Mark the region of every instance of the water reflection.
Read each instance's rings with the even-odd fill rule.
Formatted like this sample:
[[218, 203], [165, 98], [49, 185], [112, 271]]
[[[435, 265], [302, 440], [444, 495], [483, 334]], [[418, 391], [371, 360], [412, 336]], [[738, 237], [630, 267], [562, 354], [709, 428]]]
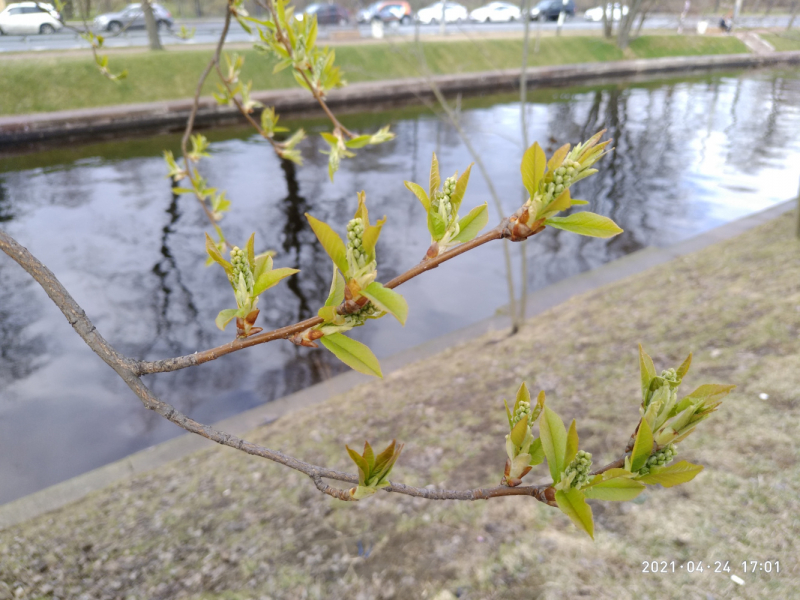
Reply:
[[[666, 245], [795, 195], [800, 166], [800, 71], [782, 70], [565, 90], [532, 90], [527, 139], [543, 141], [549, 151], [607, 128], [616, 148], [604, 161], [601, 174], [577, 184], [574, 196], [591, 201], [591, 210], [613, 217], [626, 231], [609, 241], [584, 238], [550, 229], [527, 244], [529, 286], [534, 290], [650, 245]], [[104, 336], [126, 354], [149, 359], [189, 353], [229, 341], [233, 334], [215, 329], [214, 316], [235, 302], [222, 269], [203, 268], [205, 219], [191, 197], [173, 195], [160, 157], [162, 148], [177, 149], [177, 135], [6, 157], [0, 163], [0, 223], [49, 266], [84, 307]], [[227, 190], [235, 208], [225, 222], [228, 238], [240, 244], [255, 230], [258, 250], [276, 249], [276, 265], [301, 269], [300, 273], [264, 296], [259, 325], [270, 329], [314, 315], [327, 295], [332, 266], [303, 217], [309, 211], [341, 231], [355, 208], [355, 193], [365, 188], [373, 216], [389, 216], [378, 246], [382, 281], [418, 262], [429, 245], [423, 210], [401, 183], [406, 179], [424, 183], [433, 150], [447, 175], [471, 162], [455, 131], [418, 106], [384, 114], [350, 117], [347, 126], [370, 131], [391, 120], [398, 139], [344, 163], [334, 185], [328, 179], [318, 137], [304, 147], [305, 168], [277, 159], [267, 145], [243, 130], [211, 130], [213, 159], [200, 164], [208, 181]], [[0, 476], [0, 501], [7, 501], [177, 434], [177, 428], [142, 408], [110, 370], [86, 348], [37, 286], [4, 255], [0, 255]], [[254, 348], [193, 369], [147, 378], [154, 390], [199, 420], [214, 421], [318, 382], [345, 368], [329, 354], [280, 342]], [[411, 310], [407, 328], [387, 318], [353, 333], [383, 357], [488, 316], [506, 302], [500, 244], [483, 247], [402, 286]], [[507, 214], [518, 206], [522, 191], [518, 167], [523, 148], [516, 97], [475, 98], [464, 102], [461, 123], [483, 155]], [[475, 172], [464, 207], [488, 199], [486, 182]], [[318, 121], [302, 123], [310, 131], [325, 126]]]

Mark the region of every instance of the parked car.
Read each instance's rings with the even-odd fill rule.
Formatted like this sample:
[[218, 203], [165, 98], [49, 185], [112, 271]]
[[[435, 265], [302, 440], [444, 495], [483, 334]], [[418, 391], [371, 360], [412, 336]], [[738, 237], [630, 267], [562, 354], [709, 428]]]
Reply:
[[[114, 33], [116, 33], [124, 29], [142, 28], [146, 27], [144, 14], [140, 4], [137, 3], [129, 5], [121, 11], [113, 13], [108, 13], [97, 16], [94, 20], [94, 28], [98, 30], [105, 30]], [[155, 20], [159, 29], [166, 29], [171, 28], [173, 24], [171, 13], [161, 6], [155, 3], [151, 3]]]
[[0, 14], [0, 34], [16, 35], [41, 34], [51, 34], [63, 28], [63, 24], [58, 13], [51, 4], [32, 2], [23, 2], [8, 5]]
[[515, 5], [505, 2], [495, 1], [476, 9], [469, 13], [470, 20], [481, 22], [510, 22], [520, 19], [521, 15], [520, 9]]
[[374, 3], [358, 12], [356, 20], [360, 23], [368, 23], [374, 20], [380, 20], [385, 23], [398, 21], [404, 24], [411, 22], [413, 14], [410, 4], [404, 0], [384, 0]]
[[302, 13], [296, 14], [296, 18], [302, 20], [307, 16], [316, 15], [318, 25], [347, 25], [350, 21], [350, 16], [347, 10], [341, 6], [336, 4], [327, 4], [315, 3], [306, 7]]
[[574, 0], [567, 0], [566, 4], [563, 0], [543, 0], [530, 10], [530, 20], [557, 20], [561, 11], [565, 12], [566, 16], [575, 16], [575, 5]]
[[459, 22], [468, 20], [468, 10], [463, 6], [454, 2], [438, 2], [418, 11], [416, 18], [421, 24], [440, 23], [444, 11], [444, 16], [445, 22]]
[[[606, 15], [614, 21], [620, 21], [623, 16], [627, 15], [629, 10], [628, 6], [622, 5], [619, 3], [613, 3], [613, 10], [611, 3], [606, 5]], [[584, 13], [584, 19], [591, 21], [598, 22], [603, 20], [603, 6], [599, 6], [586, 10]]]

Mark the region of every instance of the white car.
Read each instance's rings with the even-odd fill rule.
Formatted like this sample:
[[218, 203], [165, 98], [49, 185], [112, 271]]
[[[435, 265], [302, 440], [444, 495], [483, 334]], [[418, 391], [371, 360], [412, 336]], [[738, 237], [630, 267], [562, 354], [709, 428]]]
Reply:
[[468, 10], [463, 6], [454, 2], [438, 2], [434, 4], [419, 10], [416, 17], [419, 22], [423, 24], [440, 23], [444, 11], [444, 16], [445, 22], [459, 22], [468, 20]]
[[469, 13], [470, 20], [481, 22], [509, 22], [519, 20], [521, 16], [520, 8], [507, 2], [495, 1], [476, 9]]
[[0, 14], [0, 33], [10, 35], [51, 34], [63, 28], [63, 24], [60, 20], [60, 16], [51, 4], [32, 2], [23, 2], [8, 5]]
[[[622, 5], [622, 6], [618, 3], [614, 3], [612, 12], [612, 6], [610, 3], [606, 5], [606, 15], [614, 21], [619, 21], [623, 16], [627, 15], [629, 10], [628, 6]], [[603, 20], [603, 7], [599, 6], [587, 10], [584, 14], [585, 20], [598, 22]]]

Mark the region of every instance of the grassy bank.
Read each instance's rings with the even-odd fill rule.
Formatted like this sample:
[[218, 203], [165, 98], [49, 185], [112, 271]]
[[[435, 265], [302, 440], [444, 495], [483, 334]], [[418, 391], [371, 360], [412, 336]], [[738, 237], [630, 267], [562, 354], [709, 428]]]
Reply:
[[760, 35], [764, 40], [773, 45], [776, 51], [785, 51], [800, 50], [800, 31], [795, 30], [780, 33], [760, 34]]
[[[111, 55], [111, 66], [114, 71], [129, 70], [129, 78], [116, 85], [100, 77], [88, 52], [81, 55], [51, 56], [0, 61], [0, 114], [9, 115], [192, 97], [198, 79], [212, 51], [171, 51], [160, 53], [141, 52]], [[645, 36], [634, 41], [629, 50], [623, 53], [612, 43], [599, 37], [546, 37], [541, 40], [540, 52], [531, 55], [530, 64], [537, 66], [654, 57], [747, 52], [746, 47], [738, 39], [727, 37]], [[434, 73], [474, 72], [521, 66], [522, 40], [494, 40], [431, 42], [424, 45], [428, 63]], [[349, 82], [419, 76], [419, 62], [410, 43], [390, 44], [339, 46], [336, 50], [337, 60]], [[295, 86], [289, 70], [273, 75], [271, 61], [253, 50], [240, 51], [246, 58], [242, 80], [252, 79], [254, 90], [278, 89]], [[217, 88], [212, 77], [203, 91], [208, 95]]]
[[[523, 497], [473, 503], [429, 502], [382, 493], [351, 506], [320, 495], [307, 478], [229, 449], [216, 448], [94, 494], [77, 504], [0, 533], [0, 598], [45, 596], [106, 598], [285, 599], [314, 598], [590, 598], [597, 599], [794, 598], [799, 596], [800, 472], [797, 433], [800, 423], [800, 242], [794, 236], [795, 215], [791, 213], [741, 236], [576, 298], [528, 322], [516, 337], [496, 333], [449, 351], [255, 431], [248, 437], [318, 463], [350, 470], [343, 444], [358, 445], [367, 437], [381, 445], [395, 436], [408, 444], [393, 475], [410, 484], [455, 487], [496, 484], [502, 473], [506, 424], [502, 398], [512, 398], [521, 380], [548, 393], [548, 403], [569, 420], [577, 416], [582, 448], [592, 451], [598, 464], [613, 458], [627, 441], [638, 416], [639, 376], [635, 344], [643, 341], [659, 369], [679, 363], [690, 349], [695, 356], [685, 391], [707, 381], [739, 385], [716, 414], [680, 447], [680, 457], [706, 465], [704, 472], [687, 485], [669, 489], [650, 488], [632, 503], [593, 503], [597, 541], [592, 542], [557, 511]], [[644, 574], [642, 561], [702, 561], [711, 571]], [[743, 560], [780, 560], [782, 573], [742, 575]], [[729, 561], [731, 573], [713, 573], [715, 561]], [[747, 585], [738, 587], [729, 575], [743, 576]]]

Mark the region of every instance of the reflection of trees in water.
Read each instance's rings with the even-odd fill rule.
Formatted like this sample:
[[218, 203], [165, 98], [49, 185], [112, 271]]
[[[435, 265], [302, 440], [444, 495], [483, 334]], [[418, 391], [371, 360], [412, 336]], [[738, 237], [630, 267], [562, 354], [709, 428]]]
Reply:
[[0, 223], [11, 221], [15, 217], [12, 208], [11, 199], [6, 187], [5, 180], [0, 177]]
[[31, 335], [27, 327], [30, 318], [35, 323], [39, 303], [36, 297], [35, 284], [17, 264], [3, 254], [0, 258], [0, 382], [7, 382], [27, 377], [41, 367], [48, 358], [46, 339], [45, 334]]

